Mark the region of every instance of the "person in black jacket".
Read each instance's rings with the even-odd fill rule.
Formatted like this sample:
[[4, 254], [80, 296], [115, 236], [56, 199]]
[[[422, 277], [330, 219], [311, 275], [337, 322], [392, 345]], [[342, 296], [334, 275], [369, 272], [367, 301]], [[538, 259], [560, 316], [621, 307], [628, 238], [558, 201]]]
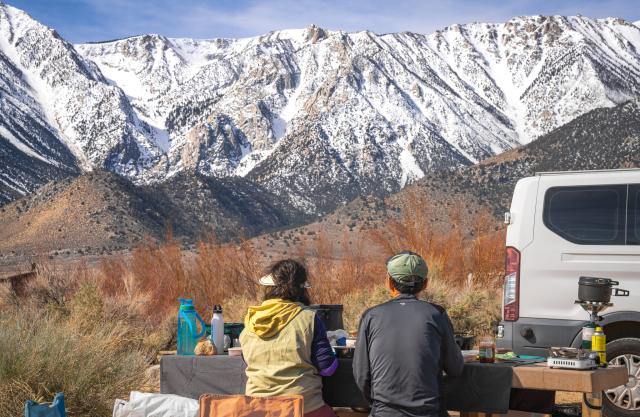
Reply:
[[444, 308], [428, 302], [418, 300], [417, 295], [426, 287], [428, 268], [422, 257], [412, 252], [401, 252], [387, 261], [387, 286], [395, 298], [365, 311], [360, 321], [353, 363], [353, 371], [357, 385], [371, 404], [371, 417], [427, 417], [446, 416], [440, 392], [440, 385], [443, 372], [456, 377], [462, 373], [464, 362], [460, 349], [455, 342], [452, 324]]

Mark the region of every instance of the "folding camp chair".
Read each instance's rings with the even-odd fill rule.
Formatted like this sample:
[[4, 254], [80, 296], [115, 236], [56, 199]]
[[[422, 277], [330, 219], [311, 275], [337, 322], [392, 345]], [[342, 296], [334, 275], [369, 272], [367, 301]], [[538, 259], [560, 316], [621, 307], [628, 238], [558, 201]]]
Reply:
[[268, 397], [254, 397], [239, 395], [230, 395], [230, 396], [211, 394], [204, 394], [199, 398], [200, 408], [200, 412], [199, 417], [303, 417], [304, 412], [303, 405], [303, 397], [299, 395]]

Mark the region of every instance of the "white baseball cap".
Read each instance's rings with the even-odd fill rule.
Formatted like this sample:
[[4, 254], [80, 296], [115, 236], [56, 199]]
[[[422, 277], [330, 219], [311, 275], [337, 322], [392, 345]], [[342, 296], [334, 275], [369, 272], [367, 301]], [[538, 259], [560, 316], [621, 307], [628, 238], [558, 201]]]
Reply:
[[[276, 284], [272, 275], [273, 274], [269, 274], [264, 276], [259, 279], [259, 284], [263, 286], [276, 286]], [[310, 282], [306, 281], [303, 285], [304, 288], [311, 288]]]

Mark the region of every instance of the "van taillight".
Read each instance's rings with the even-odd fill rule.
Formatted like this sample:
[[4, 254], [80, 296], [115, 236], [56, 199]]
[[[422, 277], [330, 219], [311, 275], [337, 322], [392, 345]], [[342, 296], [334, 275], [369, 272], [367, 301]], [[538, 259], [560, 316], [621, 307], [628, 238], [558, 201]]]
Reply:
[[516, 321], [519, 317], [519, 302], [520, 258], [520, 254], [518, 250], [512, 247], [506, 247], [505, 266], [505, 276], [503, 302], [503, 319], [506, 321]]

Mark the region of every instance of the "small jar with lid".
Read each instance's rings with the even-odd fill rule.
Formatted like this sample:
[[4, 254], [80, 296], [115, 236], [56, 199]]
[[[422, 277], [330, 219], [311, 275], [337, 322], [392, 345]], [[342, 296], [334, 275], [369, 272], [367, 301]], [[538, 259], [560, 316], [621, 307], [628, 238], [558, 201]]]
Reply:
[[481, 337], [479, 344], [479, 362], [484, 363], [495, 363], [495, 356], [496, 350], [495, 339], [491, 336], [489, 335]]

